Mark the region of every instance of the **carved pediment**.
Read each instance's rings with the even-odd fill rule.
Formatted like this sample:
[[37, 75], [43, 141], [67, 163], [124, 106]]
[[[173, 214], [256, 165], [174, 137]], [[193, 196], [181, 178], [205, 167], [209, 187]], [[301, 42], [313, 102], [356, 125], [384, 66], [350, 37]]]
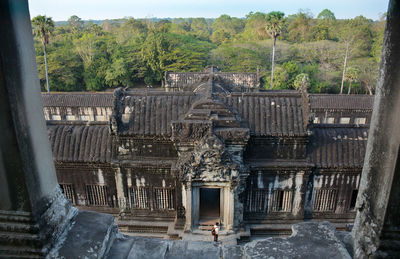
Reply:
[[240, 165], [233, 162], [229, 153], [227, 152], [223, 143], [218, 137], [213, 134], [209, 134], [200, 141], [197, 142], [192, 152], [179, 152], [178, 168], [179, 168], [181, 180], [186, 181], [200, 180], [201, 181], [230, 181], [234, 180], [238, 177]]

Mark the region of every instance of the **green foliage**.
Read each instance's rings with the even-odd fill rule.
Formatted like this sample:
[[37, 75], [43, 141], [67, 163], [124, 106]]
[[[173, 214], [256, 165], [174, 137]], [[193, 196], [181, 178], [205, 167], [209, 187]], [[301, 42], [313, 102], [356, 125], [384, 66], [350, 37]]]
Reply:
[[38, 15], [32, 19], [33, 35], [40, 39], [43, 45], [47, 45], [49, 42], [49, 38], [54, 29], [54, 23], [51, 17], [41, 16], [43, 15]]
[[183, 36], [170, 34], [168, 36], [168, 40], [170, 43], [170, 51], [165, 54], [166, 63], [165, 70], [170, 71], [179, 71], [188, 72], [201, 71], [205, 67], [207, 62], [208, 54], [215, 46], [214, 44], [207, 42], [202, 41], [190, 35]]
[[231, 17], [227, 15], [222, 15], [216, 19], [212, 25], [212, 30], [211, 41], [219, 44], [228, 42], [233, 41], [235, 37], [238, 33], [242, 32], [244, 28], [244, 24], [243, 20], [233, 17]]
[[[289, 76], [286, 70], [282, 68], [283, 67], [276, 66], [274, 70], [274, 77], [272, 89], [277, 90], [279, 90], [290, 89], [290, 87], [287, 83]], [[271, 80], [270, 76], [265, 76], [264, 80], [265, 82], [265, 88], [268, 90], [271, 84]]]
[[336, 18], [333, 12], [328, 9], [325, 9], [319, 13], [317, 17], [318, 19], [330, 21], [335, 21], [336, 19]]
[[287, 79], [286, 84], [288, 87], [289, 88], [295, 88], [294, 85], [294, 81], [297, 74], [298, 74], [299, 68], [297, 64], [291, 61], [289, 61], [282, 64], [282, 69], [284, 69], [286, 71], [287, 75]]
[[74, 34], [82, 31], [84, 23], [81, 18], [75, 15], [74, 15], [70, 17], [67, 22], [67, 28]]
[[286, 25], [287, 20], [284, 17], [284, 13], [282, 12], [277, 11], [273, 11], [265, 15], [266, 23], [266, 31], [268, 32], [272, 39], [275, 39], [282, 34], [282, 33], [285, 29], [287, 24]]
[[266, 30], [267, 24], [266, 14], [260, 12], [252, 13], [247, 14], [246, 17], [245, 27], [243, 32], [241, 33], [240, 37], [244, 40], [261, 40], [265, 39], [269, 36]]
[[257, 67], [261, 68], [265, 63], [265, 62], [269, 62], [268, 56], [263, 53], [257, 45], [253, 44], [226, 44], [219, 47], [211, 52], [210, 60], [209, 64], [213, 64], [219, 67], [224, 71], [231, 72], [253, 72], [257, 70]]
[[40, 15], [35, 17], [32, 20], [33, 33], [35, 37], [40, 39], [43, 46], [44, 54], [45, 77], [46, 79], [46, 88], [48, 92], [50, 91], [47, 60], [47, 46], [49, 43], [50, 34], [53, 32], [54, 28], [54, 23], [50, 17]]
[[340, 42], [349, 47], [350, 57], [357, 57], [361, 56], [368, 55], [371, 49], [372, 43], [372, 25], [371, 21], [362, 16], [358, 16], [353, 19], [345, 21], [340, 28], [338, 37]]
[[47, 49], [49, 80], [53, 90], [66, 91], [102, 90], [117, 87], [137, 87], [145, 84], [160, 85], [165, 71], [202, 71], [206, 65], [215, 65], [221, 67], [222, 71], [251, 72], [259, 71], [265, 85], [269, 85], [271, 66], [272, 47], [274, 40], [279, 39], [275, 48], [275, 58], [274, 89], [297, 89], [306, 74], [307, 91], [317, 93], [324, 92], [335, 93], [339, 92], [345, 54], [348, 47], [348, 67], [357, 69], [357, 80], [345, 81], [345, 89], [352, 83], [352, 93], [373, 93], [380, 59], [385, 21], [384, 17], [380, 20], [375, 22], [361, 16], [346, 20], [337, 20], [332, 12], [325, 9], [314, 19], [310, 13], [302, 11], [288, 17], [281, 12], [264, 13], [260, 12], [250, 13], [243, 19], [222, 15], [216, 19], [194, 18], [159, 19], [137, 19], [129, 18], [99, 21], [85, 21], [74, 15], [67, 21], [53, 28], [51, 19], [45, 34], [41, 34], [41, 30], [36, 21], [50, 19], [44, 16], [32, 20], [39, 75], [43, 90], [45, 81], [44, 53], [43, 42], [47, 45], [51, 36], [51, 43]]
[[312, 36], [311, 32], [312, 24], [311, 25], [312, 19], [312, 15], [308, 13], [300, 11], [296, 14], [291, 16], [289, 20], [287, 39], [292, 42], [303, 42], [310, 41]]
[[309, 82], [310, 80], [308, 74], [304, 73], [301, 73], [297, 75], [294, 80], [293, 85], [297, 90], [306, 89], [309, 87]]
[[379, 64], [380, 63], [382, 46], [384, 36], [384, 32], [386, 21], [386, 15], [382, 15], [382, 16], [378, 22], [374, 24], [373, 28], [372, 29], [373, 33], [373, 37], [372, 41], [373, 41], [371, 48], [371, 55], [375, 61]]
[[190, 31], [191, 34], [197, 38], [201, 40], [208, 40], [210, 36], [210, 31], [207, 22], [204, 18], [194, 18], [191, 24]]

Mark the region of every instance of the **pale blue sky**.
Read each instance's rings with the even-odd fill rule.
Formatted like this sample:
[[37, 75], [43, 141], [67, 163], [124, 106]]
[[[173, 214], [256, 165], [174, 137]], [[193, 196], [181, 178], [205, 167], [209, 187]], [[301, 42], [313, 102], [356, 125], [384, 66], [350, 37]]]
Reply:
[[66, 20], [72, 15], [77, 15], [85, 20], [92, 19], [96, 20], [101, 19], [108, 19], [128, 17], [140, 18], [151, 17], [157, 17], [161, 18], [170, 17], [204, 17], [211, 18], [226, 14], [237, 17], [243, 17], [251, 11], [255, 12], [259, 11], [266, 12], [277, 10], [282, 11], [286, 14], [294, 14], [300, 9], [307, 9], [316, 16], [321, 11], [326, 8], [334, 12], [337, 18], [352, 18], [359, 15], [363, 15], [367, 17], [375, 20], [379, 18], [381, 14], [387, 10], [388, 0], [277, 0], [170, 0], [166, 1], [156, 0], [49, 0], [30, 0], [29, 2], [31, 17], [42, 14], [52, 17], [54, 21]]

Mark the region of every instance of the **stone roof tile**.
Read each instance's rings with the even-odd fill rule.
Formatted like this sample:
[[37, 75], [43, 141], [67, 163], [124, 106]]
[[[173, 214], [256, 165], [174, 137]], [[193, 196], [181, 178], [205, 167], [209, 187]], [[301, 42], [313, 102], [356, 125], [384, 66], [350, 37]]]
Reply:
[[43, 105], [44, 107], [48, 106], [63, 107], [113, 107], [113, 93], [49, 93], [51, 94], [46, 93], [42, 93]]
[[111, 161], [111, 149], [112, 144], [111, 137], [109, 133], [109, 126], [103, 126], [95, 125], [97, 126], [79, 125], [55, 125], [51, 126], [48, 126], [48, 133], [53, 153], [54, 160], [58, 162], [90, 162], [107, 163]]
[[336, 125], [328, 127], [315, 127], [313, 130], [313, 134], [310, 140], [309, 150], [308, 150], [310, 162], [315, 163], [317, 167], [327, 168], [328, 167], [340, 168], [357, 167], [362, 167], [366, 150], [368, 135], [368, 127], [348, 127]]
[[[215, 95], [216, 100], [220, 101], [241, 118], [243, 123], [248, 126], [252, 135], [263, 136], [303, 136], [307, 134], [302, 105], [301, 96], [296, 92], [248, 93], [224, 95], [226, 94]], [[170, 136], [172, 131], [171, 126], [171, 122], [183, 119], [194, 103], [199, 97], [193, 94], [162, 93], [154, 94], [148, 92], [145, 94], [135, 94], [129, 93], [121, 97], [117, 114], [121, 114], [118, 133], [122, 135], [159, 135]]]
[[309, 96], [310, 106], [311, 110], [318, 109], [325, 109], [346, 110], [344, 109], [351, 110], [373, 110], [374, 96], [368, 95], [354, 95], [356, 94], [349, 95], [327, 94], [310, 94]]

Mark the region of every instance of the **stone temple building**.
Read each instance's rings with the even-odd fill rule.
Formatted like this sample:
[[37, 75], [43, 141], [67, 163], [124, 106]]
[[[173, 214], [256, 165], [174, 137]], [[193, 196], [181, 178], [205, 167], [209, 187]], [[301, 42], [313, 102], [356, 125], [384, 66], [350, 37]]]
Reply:
[[59, 183], [66, 197], [78, 208], [114, 214], [121, 231], [173, 238], [180, 238], [183, 232], [199, 232], [217, 221], [221, 221], [223, 233], [242, 233], [242, 238], [251, 235], [276, 235], [289, 234], [291, 224], [305, 220], [329, 220], [339, 229], [345, 229], [347, 224], [354, 222], [356, 201], [368, 135], [368, 130], [373, 104], [373, 96], [349, 95], [312, 95], [296, 91], [266, 91], [260, 89], [257, 73], [223, 73], [211, 67], [200, 73], [165, 73], [165, 90], [146, 89], [134, 90], [117, 89], [114, 93], [62, 93], [42, 94], [46, 121]]

